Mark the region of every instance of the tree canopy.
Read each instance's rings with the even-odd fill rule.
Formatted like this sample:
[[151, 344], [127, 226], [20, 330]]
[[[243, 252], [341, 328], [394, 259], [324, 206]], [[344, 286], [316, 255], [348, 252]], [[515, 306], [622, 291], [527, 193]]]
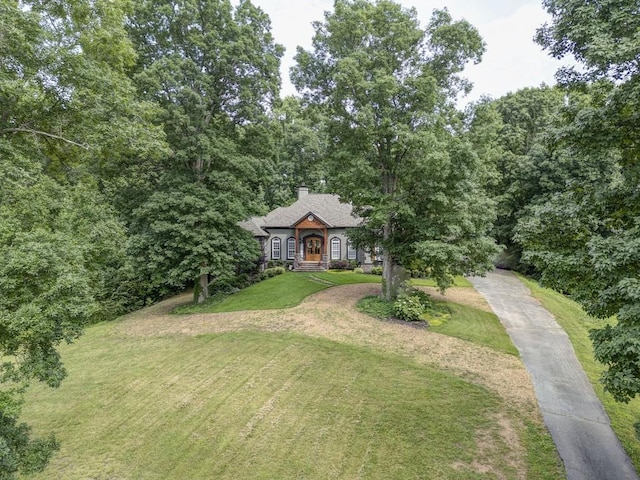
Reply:
[[238, 226], [238, 222], [260, 211], [264, 202], [263, 171], [268, 171], [269, 154], [264, 159], [254, 156], [257, 145], [252, 138], [266, 135], [268, 113], [279, 89], [279, 60], [284, 50], [271, 37], [269, 18], [248, 0], [242, 0], [234, 10], [229, 0], [216, 2], [197, 0], [137, 1], [128, 29], [140, 55], [132, 76], [142, 96], [162, 107], [158, 120], [162, 125], [172, 152], [156, 170], [157, 176], [153, 190], [133, 211], [131, 248], [134, 257], [139, 259], [139, 269], [154, 291], [161, 293], [195, 282], [198, 302], [208, 298], [208, 286], [211, 281], [230, 276], [235, 272], [236, 262], [253, 262], [259, 255], [254, 240]]
[[454, 274], [481, 273], [490, 267], [490, 257], [496, 250], [487, 233], [492, 216], [492, 204], [479, 186], [488, 170], [463, 134], [463, 123], [453, 107], [456, 95], [469, 89], [469, 83], [459, 75], [466, 63], [480, 60], [485, 45], [476, 31], [467, 21], [454, 21], [447, 10], [436, 11], [425, 29], [420, 28], [415, 9], [405, 9], [392, 1], [338, 0], [333, 11], [325, 13], [325, 21], [314, 23], [313, 51], [298, 50], [291, 78], [308, 103], [315, 106], [326, 116], [329, 140], [327, 165], [329, 188], [354, 205], [356, 212], [366, 220], [363, 227], [351, 235], [359, 246], [382, 247], [384, 254], [385, 298], [393, 298], [397, 286], [395, 266], [417, 263], [434, 277], [442, 288], [449, 285]]
[[637, 32], [640, 27], [637, 1], [610, 2], [560, 0], [543, 2], [552, 17], [552, 23], [540, 28], [537, 40], [557, 58], [573, 54], [584, 71], [568, 68], [559, 71], [559, 79], [575, 89], [587, 93], [577, 101], [575, 96], [567, 103], [567, 125], [558, 133], [569, 154], [583, 165], [595, 165], [597, 175], [568, 177], [566, 186], [530, 208], [529, 214], [520, 223], [515, 234], [524, 249], [524, 258], [539, 270], [545, 283], [573, 296], [592, 314], [605, 318], [615, 316], [617, 320], [603, 329], [591, 332], [595, 355], [607, 368], [602, 377], [605, 388], [618, 400], [627, 402], [640, 392], [640, 345], [637, 340], [640, 328], [640, 260], [638, 247], [640, 240], [640, 193], [637, 187], [640, 176], [640, 41]]
[[66, 375], [56, 347], [78, 337], [87, 323], [113, 317], [131, 307], [129, 292], [120, 287], [130, 271], [122, 247], [126, 242], [126, 229], [100, 188], [98, 175], [144, 157], [152, 148], [163, 145], [161, 132], [148, 121], [154, 106], [138, 100], [126, 71], [136, 57], [123, 25], [128, 3], [121, 1], [89, 1], [51, 2], [0, 0], [0, 191], [0, 353], [4, 359], [0, 368], [0, 477], [7, 478], [42, 468], [57, 445], [54, 439], [31, 439], [29, 426], [18, 422], [23, 390], [34, 380], [56, 387]]

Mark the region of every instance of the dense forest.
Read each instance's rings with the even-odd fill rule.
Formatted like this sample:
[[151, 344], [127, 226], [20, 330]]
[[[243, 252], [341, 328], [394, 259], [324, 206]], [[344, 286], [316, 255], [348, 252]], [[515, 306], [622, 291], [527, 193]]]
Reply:
[[618, 318], [610, 327], [592, 332], [596, 358], [607, 366], [602, 382], [618, 401], [628, 401], [640, 391], [640, 13], [637, 2], [543, 0], [554, 21], [538, 29], [536, 41], [556, 58], [575, 58], [578, 67], [558, 71], [558, 85], [524, 89], [497, 99], [484, 99], [459, 112], [455, 100], [472, 87], [462, 76], [465, 64], [481, 61], [485, 46], [472, 24], [455, 20], [447, 10], [435, 11], [429, 24], [421, 28], [416, 13], [390, 1], [336, 0], [335, 10], [316, 26], [312, 51], [299, 49], [291, 76], [301, 96], [280, 99], [280, 60], [284, 50], [272, 37], [269, 17], [248, 0], [233, 6], [229, 0], [0, 0], [0, 348], [5, 359], [0, 368], [0, 478], [41, 468], [56, 446], [55, 438], [33, 439], [19, 417], [22, 394], [32, 380], [56, 387], [66, 375], [56, 347], [77, 338], [86, 324], [108, 320], [179, 291], [194, 287], [194, 301], [204, 301], [212, 290], [250, 283], [260, 256], [257, 242], [237, 223], [292, 201], [297, 185], [337, 194], [352, 203], [366, 223], [351, 235], [358, 245], [381, 245], [385, 252], [385, 297], [393, 296], [394, 270], [402, 265], [425, 270], [445, 289], [454, 275], [486, 272], [499, 251], [498, 265], [523, 271], [578, 301], [592, 316]]

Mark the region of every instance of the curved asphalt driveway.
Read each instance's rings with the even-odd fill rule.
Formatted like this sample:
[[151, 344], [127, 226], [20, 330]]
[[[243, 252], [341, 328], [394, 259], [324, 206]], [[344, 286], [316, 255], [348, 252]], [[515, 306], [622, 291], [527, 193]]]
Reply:
[[568, 480], [636, 480], [638, 477], [630, 460], [610, 426], [610, 421], [576, 357], [568, 337], [549, 312], [545, 310], [524, 285], [510, 272], [497, 270], [484, 277], [473, 277], [469, 279], [474, 286], [486, 299], [504, 326], [520, 353], [523, 361], [531, 376], [536, 395], [546, 424], [557, 447], [558, 452], [565, 466]]

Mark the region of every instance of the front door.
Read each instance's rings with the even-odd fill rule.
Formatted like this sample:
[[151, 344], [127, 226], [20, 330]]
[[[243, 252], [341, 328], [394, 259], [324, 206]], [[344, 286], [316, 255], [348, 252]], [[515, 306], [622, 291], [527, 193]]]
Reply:
[[305, 240], [305, 261], [315, 261], [320, 262], [322, 258], [322, 239], [317, 237], [307, 237]]

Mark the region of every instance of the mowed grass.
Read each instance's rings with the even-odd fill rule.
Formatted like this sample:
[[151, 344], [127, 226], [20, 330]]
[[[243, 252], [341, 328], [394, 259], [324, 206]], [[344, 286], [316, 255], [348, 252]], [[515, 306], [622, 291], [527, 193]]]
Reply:
[[[236, 311], [265, 310], [288, 308], [299, 305], [307, 296], [333, 286], [340, 285], [363, 283], [381, 283], [382, 276], [354, 273], [350, 271], [329, 271], [312, 273], [288, 272], [259, 282], [231, 295], [220, 298], [213, 298], [201, 305], [188, 305], [177, 308], [175, 312], [180, 314], [203, 313], [215, 313]], [[411, 279], [412, 284], [419, 286], [436, 286], [435, 281], [428, 279]], [[455, 277], [456, 286], [471, 286], [469, 282], [462, 277]]]
[[[465, 340], [479, 345], [483, 345], [502, 352], [514, 355], [519, 355], [519, 353], [496, 315], [468, 306], [451, 302], [437, 302], [437, 306], [443, 307], [450, 312], [445, 321], [433, 322], [429, 324], [429, 330], [435, 332]], [[358, 310], [375, 318], [386, 320], [394, 317], [394, 311], [393, 302], [387, 302], [376, 296], [369, 296], [361, 299], [355, 306]]]
[[506, 331], [495, 314], [483, 311], [469, 306], [453, 303], [446, 303], [451, 312], [450, 319], [439, 325], [430, 326], [430, 330], [436, 332], [459, 338], [465, 340], [478, 344], [487, 346], [502, 352], [514, 355], [519, 355], [517, 350]]
[[188, 305], [177, 308], [175, 313], [215, 313], [237, 311], [283, 309], [299, 305], [307, 296], [332, 286], [353, 283], [380, 283], [382, 277], [365, 274], [318, 272], [314, 273], [289, 272], [264, 280], [223, 298], [213, 298], [201, 305]]
[[[408, 359], [362, 347], [283, 333], [244, 332], [214, 335], [138, 337], [115, 333], [113, 324], [93, 325], [77, 343], [63, 348], [63, 359], [70, 373], [59, 389], [34, 388], [28, 395], [23, 419], [35, 426], [35, 434], [55, 433], [63, 446], [45, 471], [29, 479], [326, 479], [330, 478], [397, 479], [431, 478], [446, 479], [519, 478], [513, 466], [504, 457], [512, 446], [502, 434], [494, 415], [519, 415], [488, 390], [437, 368], [417, 364]], [[530, 426], [525, 441], [529, 452], [527, 478], [561, 478], [552, 445], [539, 426]], [[486, 475], [472, 467], [474, 460], [492, 467]]]
[[[438, 287], [435, 281], [431, 279], [425, 278], [413, 278], [409, 281], [415, 286]], [[452, 286], [457, 287], [472, 287], [471, 283], [465, 278], [461, 276], [455, 276]]]
[[575, 353], [592, 384], [606, 411], [610, 418], [612, 426], [638, 471], [640, 471], [640, 444], [635, 433], [634, 424], [640, 420], [640, 399], [636, 398], [627, 404], [616, 402], [610, 394], [606, 393], [599, 379], [604, 367], [594, 359], [592, 343], [588, 336], [589, 330], [602, 327], [608, 323], [608, 321], [591, 317], [576, 303], [559, 293], [542, 287], [536, 282], [521, 276], [519, 277], [546, 309], [551, 312], [570, 337]]

